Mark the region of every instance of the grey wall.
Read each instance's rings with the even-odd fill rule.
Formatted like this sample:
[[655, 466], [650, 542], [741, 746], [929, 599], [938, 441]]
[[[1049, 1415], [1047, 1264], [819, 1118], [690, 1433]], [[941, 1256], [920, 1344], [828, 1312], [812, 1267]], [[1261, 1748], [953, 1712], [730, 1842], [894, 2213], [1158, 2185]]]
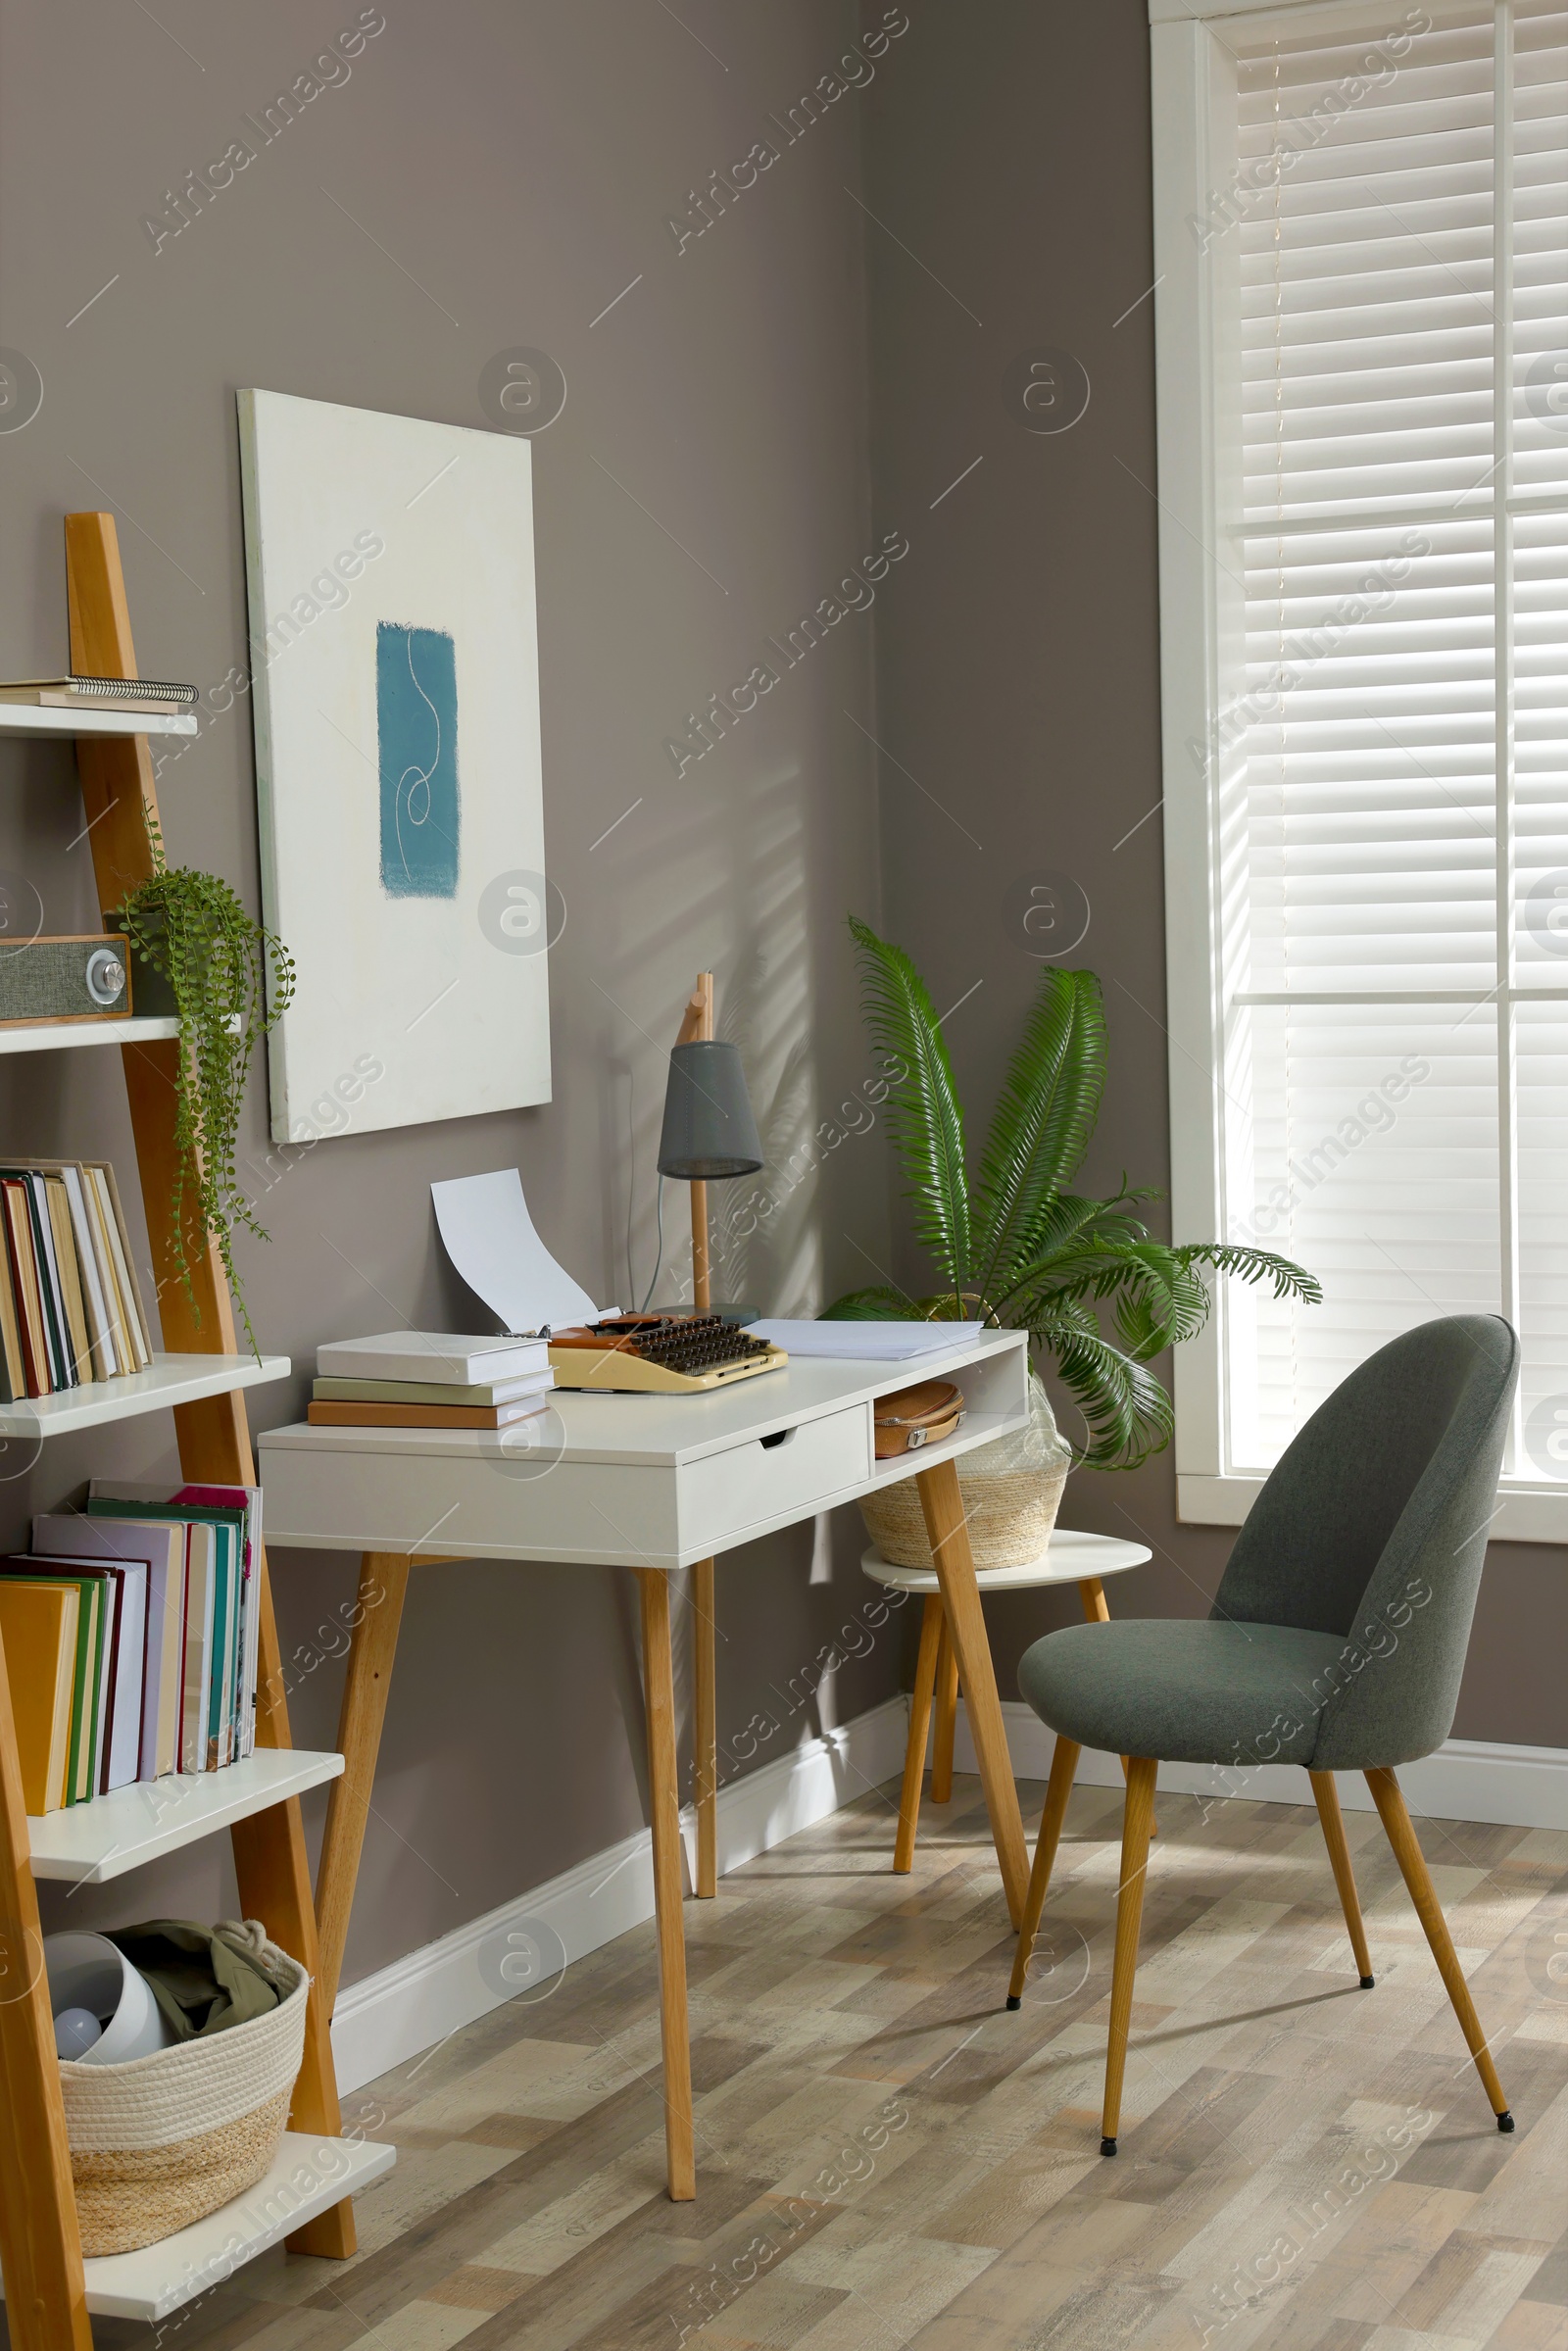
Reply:
[[[270, 1163], [260, 1077], [243, 1139], [272, 1243], [239, 1252], [258, 1333], [296, 1361], [295, 1382], [252, 1398], [257, 1429], [297, 1416], [318, 1341], [398, 1322], [460, 1328], [474, 1311], [443, 1273], [428, 1202], [430, 1180], [516, 1163], [548, 1243], [600, 1298], [626, 1297], [652, 1273], [654, 1159], [666, 1051], [697, 969], [717, 970], [721, 1031], [740, 1040], [776, 1169], [866, 1075], [843, 914], [876, 906], [876, 783], [864, 726], [873, 729], [870, 616], [852, 612], [719, 748], [677, 779], [662, 739], [834, 585], [887, 525], [869, 500], [865, 320], [855, 91], [812, 125], [709, 232], [680, 250], [664, 220], [835, 63], [852, 22], [838, 0], [677, 17], [641, 0], [402, 1], [341, 78], [158, 252], [139, 222], [357, 19], [355, 0], [115, 9], [69, 0], [0, 9], [0, 341], [27, 353], [46, 385], [36, 419], [0, 439], [0, 671], [23, 675], [67, 661], [61, 514], [88, 505], [116, 508], [141, 668], [216, 688], [247, 657], [234, 389], [248, 385], [480, 427], [479, 371], [498, 349], [542, 345], [566, 372], [566, 409], [534, 445], [547, 843], [568, 922], [551, 961], [556, 1100], [529, 1113], [326, 1141]], [[630, 1580], [599, 1572], [463, 1565], [416, 1575], [345, 1974], [351, 1980], [533, 1885], [641, 1824], [641, 1722]], [[766, 1716], [759, 1762], [897, 1689], [893, 1633], [795, 1711], [784, 1701], [865, 1592], [850, 1524], [835, 1543], [805, 1529], [720, 1565], [720, 1741]], [[733, 1292], [809, 1310], [889, 1247], [881, 1147], [858, 1136], [822, 1154], [818, 1173], [771, 1175], [727, 1271]], [[89, 926], [94, 906], [69, 757], [0, 745], [0, 864], [38, 887], [52, 932]], [[225, 875], [258, 904], [250, 717], [241, 703], [159, 778], [170, 854]], [[0, 1134], [14, 1151], [107, 1151], [133, 1167], [114, 1054], [74, 1052], [0, 1063]], [[352, 1561], [276, 1552], [272, 1562], [298, 1743], [330, 1742], [342, 1665], [316, 1662], [315, 1629], [352, 1589]], [[171, 1426], [158, 1417], [58, 1445], [0, 1484], [0, 1541], [90, 1473], [173, 1471]], [[70, 1905], [80, 1922], [231, 1907], [222, 1839]]]
[[[1112, 1071], [1085, 1180], [1091, 1190], [1169, 1181], [1160, 816], [1155, 462], [1151, 234], [1147, 7], [1144, 0], [1100, 0], [1092, 7], [994, 0], [981, 12], [951, 5], [926, 11], [870, 101], [866, 197], [888, 231], [867, 236], [873, 341], [874, 483], [879, 511], [911, 514], [911, 593], [879, 614], [878, 673], [883, 744], [909, 774], [883, 763], [884, 906], [887, 928], [925, 969], [939, 1008], [967, 998], [949, 1032], [960, 1086], [981, 1133], [1037, 973], [1008, 906], [1019, 879], [1063, 870], [1088, 895], [1092, 925], [1077, 955], [1104, 980]], [[1560, 1663], [1568, 1638], [1568, 1586], [1561, 1549], [1508, 1544], [1492, 1546], [1455, 1730], [1457, 1737], [1554, 1745], [1568, 1741]], [[1073, 1475], [1064, 1521], [1148, 1542], [1155, 1557], [1109, 1592], [1113, 1613], [1204, 1614], [1232, 1542], [1229, 1531], [1178, 1525], [1167, 1455], [1130, 1476]], [[1028, 432], [1002, 387], [1016, 355], [1038, 346], [1065, 347], [1087, 369], [1093, 393], [1080, 422], [1059, 435]], [[1016, 1654], [1075, 1604], [1019, 1598], [987, 1604], [1004, 1694], [1012, 1694]], [[975, 459], [984, 462], [931, 512], [928, 505]]]

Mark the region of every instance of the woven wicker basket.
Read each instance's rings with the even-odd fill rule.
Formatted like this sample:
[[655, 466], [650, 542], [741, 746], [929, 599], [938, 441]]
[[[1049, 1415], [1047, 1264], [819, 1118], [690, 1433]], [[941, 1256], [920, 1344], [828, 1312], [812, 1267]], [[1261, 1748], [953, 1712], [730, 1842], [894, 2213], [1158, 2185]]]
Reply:
[[277, 2152], [303, 2052], [309, 1979], [301, 1966], [273, 1946], [262, 1944], [271, 1972], [287, 1989], [275, 2010], [204, 2038], [182, 2042], [121, 2066], [63, 2061], [60, 2068], [83, 2252], [91, 2256], [127, 2251], [157, 2242], [231, 2201], [264, 2177]]
[[[1060, 1439], [1043, 1386], [1031, 1376], [1031, 1419], [1027, 1428], [961, 1455], [956, 1463], [972, 1554], [977, 1570], [1029, 1564], [1046, 1551], [1058, 1512], [1070, 1460], [1069, 1449]], [[891, 1564], [932, 1571], [933, 1559], [915, 1478], [909, 1477], [862, 1497], [859, 1506], [866, 1529], [884, 1559]]]

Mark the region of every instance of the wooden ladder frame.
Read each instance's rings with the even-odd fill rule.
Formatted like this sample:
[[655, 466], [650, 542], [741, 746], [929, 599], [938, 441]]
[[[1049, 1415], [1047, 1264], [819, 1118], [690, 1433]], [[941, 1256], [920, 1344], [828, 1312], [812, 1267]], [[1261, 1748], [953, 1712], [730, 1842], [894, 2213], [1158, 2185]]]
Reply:
[[[0, 1647], [0, 2258], [13, 2351], [91, 2351], [82, 2257], [10, 1694]], [[122, 1053], [166, 1350], [235, 1353], [233, 1308], [214, 1246], [191, 1266], [193, 1302], [176, 1269], [172, 1221], [178, 1040], [122, 1045]], [[318, 1972], [318, 1936], [299, 1800], [291, 1796], [231, 1826], [241, 1915], [263, 1920], [271, 1938], [306, 1968], [312, 1978], [303, 2059], [291, 2108], [290, 2129], [329, 2138], [341, 2136], [340, 2109]], [[157, 808], [148, 739], [130, 734], [75, 739], [100, 906], [107, 912], [155, 870], [150, 834]], [[114, 515], [80, 512], [65, 517], [72, 672], [132, 679], [137, 673]], [[249, 1426], [238, 1390], [172, 1407], [182, 1476], [193, 1483], [255, 1485]], [[257, 1745], [285, 1749], [292, 1744], [265, 1550], [257, 1564], [259, 1665]], [[286, 2241], [293, 2251], [346, 2259], [356, 2248], [352, 2204], [346, 2200], [314, 2219]]]

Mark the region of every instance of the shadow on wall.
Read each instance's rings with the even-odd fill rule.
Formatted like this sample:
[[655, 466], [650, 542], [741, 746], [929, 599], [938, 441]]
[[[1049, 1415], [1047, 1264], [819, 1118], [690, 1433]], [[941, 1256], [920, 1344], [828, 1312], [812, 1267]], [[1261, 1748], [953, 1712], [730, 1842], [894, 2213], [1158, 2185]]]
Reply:
[[[702, 967], [716, 972], [717, 1034], [740, 1049], [765, 1156], [760, 1174], [710, 1187], [714, 1298], [753, 1301], [780, 1313], [813, 1313], [822, 1302], [822, 1254], [811, 1217], [814, 1192], [808, 1160], [821, 1092], [816, 1063], [813, 942], [808, 918], [808, 860], [803, 772], [795, 763], [745, 780], [719, 803], [706, 797], [661, 843], [660, 863], [632, 900], [608, 996], [616, 1050], [605, 1055], [601, 1114], [605, 1166], [616, 1172], [606, 1199], [605, 1259], [628, 1304], [642, 1303], [657, 1249], [654, 1190], [668, 1053], [690, 985]], [[653, 1304], [690, 1300], [687, 1187], [666, 1182], [663, 1200], [664, 1258]], [[668, 973], [668, 1010], [651, 1002], [651, 970]], [[629, 1031], [641, 1036], [646, 1050], [620, 1043]]]

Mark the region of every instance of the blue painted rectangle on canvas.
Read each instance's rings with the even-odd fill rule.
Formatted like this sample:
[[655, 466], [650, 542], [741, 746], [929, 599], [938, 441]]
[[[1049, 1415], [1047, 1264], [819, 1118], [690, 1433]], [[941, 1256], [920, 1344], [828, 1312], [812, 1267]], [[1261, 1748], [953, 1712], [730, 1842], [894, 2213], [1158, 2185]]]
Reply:
[[457, 699], [454, 639], [446, 632], [380, 621], [377, 626], [376, 684], [380, 799], [380, 863], [382, 888], [392, 897], [455, 898], [458, 885], [460, 807], [457, 756]]

